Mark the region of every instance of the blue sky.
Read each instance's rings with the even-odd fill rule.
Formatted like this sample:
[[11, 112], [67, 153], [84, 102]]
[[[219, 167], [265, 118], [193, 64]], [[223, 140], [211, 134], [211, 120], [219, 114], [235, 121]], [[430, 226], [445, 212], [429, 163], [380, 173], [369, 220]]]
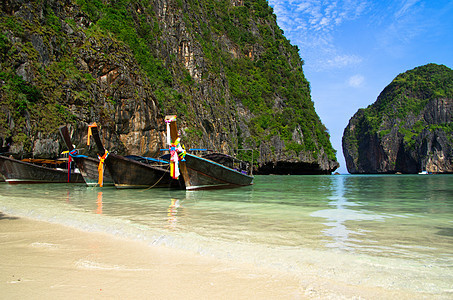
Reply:
[[278, 24], [292, 44], [300, 47], [300, 56], [305, 61], [304, 72], [311, 86], [311, 93], [317, 113], [330, 132], [332, 145], [337, 151], [337, 158], [341, 165], [338, 171], [343, 174], [347, 172], [341, 145], [342, 134], [350, 119], [359, 108], [364, 108], [373, 103], [384, 88], [400, 73], [428, 63], [443, 64], [453, 69], [453, 1], [439, 0], [426, 1], [416, 0], [388, 0], [378, 1], [356, 0], [319, 1], [311, 0], [269, 0], [269, 4], [274, 8]]

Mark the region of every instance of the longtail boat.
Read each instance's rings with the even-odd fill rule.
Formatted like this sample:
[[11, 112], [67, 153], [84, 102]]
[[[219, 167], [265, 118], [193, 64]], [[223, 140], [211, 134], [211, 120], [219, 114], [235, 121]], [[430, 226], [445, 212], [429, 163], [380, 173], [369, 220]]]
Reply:
[[[165, 121], [167, 125], [167, 142], [170, 146], [170, 162], [172, 165], [172, 176], [177, 177], [179, 172], [184, 179], [186, 190], [213, 189], [228, 188], [252, 185], [254, 177], [247, 172], [233, 167], [233, 158], [229, 156], [219, 153], [211, 153], [203, 156], [199, 156], [187, 153], [181, 145], [176, 123], [176, 116], [166, 116]], [[245, 166], [244, 161], [241, 166]]]
[[97, 125], [90, 128], [98, 150], [98, 154], [104, 161], [110, 173], [117, 188], [139, 188], [162, 187], [183, 188], [184, 186], [183, 181], [173, 180], [170, 175], [170, 172], [168, 168], [169, 164], [165, 161], [157, 162], [143, 162], [137, 159], [129, 158], [112, 153], [109, 153], [104, 147], [99, 135]]
[[79, 155], [73, 145], [71, 140], [67, 126], [61, 126], [59, 129], [62, 137], [68, 149], [68, 154], [70, 159], [75, 161], [76, 164], [85, 181], [88, 186], [114, 186], [114, 182], [108, 170], [101, 167], [99, 159], [97, 159], [83, 155]]
[[35, 183], [83, 183], [85, 182], [80, 173], [76, 173], [71, 168], [69, 172], [63, 168], [67, 165], [67, 162], [62, 160], [38, 159], [26, 159], [20, 160], [4, 156], [0, 156], [0, 172], [4, 177], [6, 182], [10, 184]]

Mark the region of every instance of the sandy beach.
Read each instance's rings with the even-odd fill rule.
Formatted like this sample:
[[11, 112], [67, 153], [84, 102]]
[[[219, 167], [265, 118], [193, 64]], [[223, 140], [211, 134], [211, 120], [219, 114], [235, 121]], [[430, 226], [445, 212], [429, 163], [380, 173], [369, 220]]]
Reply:
[[0, 288], [3, 299], [59, 299], [102, 298], [133, 299], [406, 299], [423, 298], [423, 294], [414, 294], [364, 286], [353, 286], [318, 278], [296, 276], [267, 269], [224, 261], [159, 246], [150, 246], [138, 241], [125, 240], [101, 233], [86, 232], [56, 224], [5, 215], [0, 213]]

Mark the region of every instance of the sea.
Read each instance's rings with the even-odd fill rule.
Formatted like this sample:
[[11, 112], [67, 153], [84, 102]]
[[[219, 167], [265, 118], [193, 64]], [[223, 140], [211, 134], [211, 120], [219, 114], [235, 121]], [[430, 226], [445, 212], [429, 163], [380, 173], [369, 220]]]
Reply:
[[295, 274], [303, 274], [358, 285], [427, 293], [444, 298], [453, 298], [453, 175], [337, 175], [315, 176], [268, 176], [255, 176], [254, 185], [234, 189], [191, 191], [156, 188], [148, 189], [116, 189], [112, 187], [90, 187], [80, 184], [50, 184], [18, 185], [0, 184], [0, 213], [56, 223], [91, 232], [101, 232], [133, 240], [143, 241], [151, 247], [164, 246], [183, 250], [205, 256], [270, 268]]

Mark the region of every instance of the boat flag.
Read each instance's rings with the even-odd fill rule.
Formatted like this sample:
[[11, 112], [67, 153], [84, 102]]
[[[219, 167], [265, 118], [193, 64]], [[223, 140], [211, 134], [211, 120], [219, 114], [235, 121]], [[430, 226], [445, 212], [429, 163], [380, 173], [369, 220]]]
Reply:
[[68, 181], [66, 182], [70, 183], [71, 177], [71, 164], [72, 160], [71, 156], [68, 155]]
[[170, 174], [173, 179], [178, 179], [180, 174], [179, 167], [179, 161], [185, 161], [185, 156], [186, 152], [185, 147], [181, 145], [179, 136], [173, 143], [171, 140], [171, 136], [170, 123], [176, 121], [176, 115], [172, 116], [168, 116], [165, 120], [167, 128], [167, 143], [170, 148]]
[[180, 174], [179, 167], [179, 161], [183, 161], [186, 159], [184, 159], [186, 152], [184, 148], [184, 146], [182, 146], [180, 142], [180, 138], [178, 137], [175, 142], [170, 145], [170, 173], [173, 179], [178, 179]]
[[95, 121], [94, 123], [88, 126], [87, 144], [89, 147], [90, 143], [90, 138], [92, 135], [92, 127], [97, 127], [97, 125]]
[[103, 156], [102, 157], [98, 155], [99, 161], [100, 161], [98, 166], [98, 170], [99, 176], [98, 183], [100, 187], [103, 187], [103, 183], [104, 165], [105, 159], [108, 157], [109, 153], [106, 149], [105, 152]]

